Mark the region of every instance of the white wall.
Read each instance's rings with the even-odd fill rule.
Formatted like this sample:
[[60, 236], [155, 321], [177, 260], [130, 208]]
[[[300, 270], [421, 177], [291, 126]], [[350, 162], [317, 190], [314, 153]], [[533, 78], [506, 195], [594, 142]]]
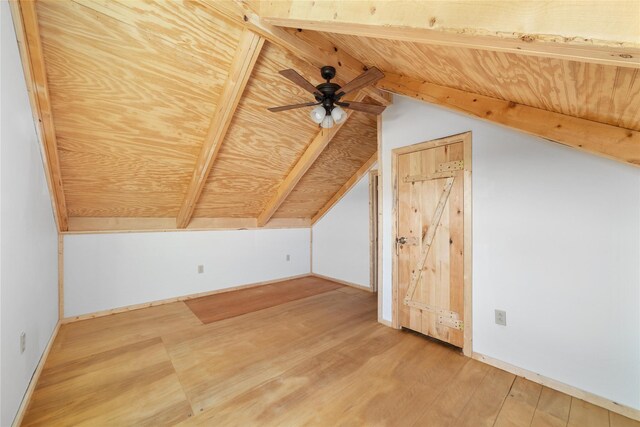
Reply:
[[[0, 3], [1, 37], [1, 129], [0, 133], [1, 205], [1, 274], [0, 302], [1, 356], [1, 406], [0, 425], [7, 426], [11, 425], [33, 373], [57, 323], [57, 233], [39, 147], [31, 112], [8, 3], [4, 1]], [[22, 331], [27, 333], [26, 351], [21, 355], [19, 347], [19, 338]]]
[[[72, 316], [186, 295], [310, 273], [310, 229], [265, 229], [260, 230], [206, 231], [65, 235], [64, 242], [65, 316]], [[197, 265], [204, 265], [204, 273], [197, 274]], [[291, 261], [285, 260], [288, 253]]]
[[[383, 227], [383, 319], [391, 320], [392, 205], [391, 168], [391, 149], [471, 130], [473, 143], [473, 336], [475, 351], [549, 377], [640, 410], [640, 169], [584, 153], [538, 138], [401, 97], [395, 97], [394, 102], [384, 113], [382, 131]], [[507, 328], [493, 324], [495, 308], [507, 310]]]
[[313, 257], [312, 268], [314, 273], [345, 281], [363, 286], [370, 287], [369, 207], [369, 174], [367, 173], [336, 205], [320, 220], [313, 227]]

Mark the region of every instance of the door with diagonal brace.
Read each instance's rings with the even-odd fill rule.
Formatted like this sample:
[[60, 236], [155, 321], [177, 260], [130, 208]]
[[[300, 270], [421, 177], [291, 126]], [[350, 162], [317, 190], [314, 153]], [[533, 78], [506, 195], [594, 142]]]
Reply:
[[408, 328], [460, 347], [464, 344], [464, 294], [465, 168], [465, 142], [459, 138], [451, 137], [419, 145], [416, 150], [398, 155], [396, 159], [396, 236], [397, 300], [399, 315], [399, 326]]

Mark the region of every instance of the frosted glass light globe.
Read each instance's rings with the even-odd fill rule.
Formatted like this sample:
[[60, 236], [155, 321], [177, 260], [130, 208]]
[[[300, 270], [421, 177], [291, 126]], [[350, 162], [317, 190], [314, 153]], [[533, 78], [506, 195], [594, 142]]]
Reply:
[[310, 114], [311, 120], [315, 123], [319, 124], [322, 123], [323, 119], [325, 119], [326, 113], [326, 109], [322, 106], [318, 106], [311, 110]]
[[342, 123], [346, 119], [347, 115], [345, 111], [340, 107], [339, 106], [335, 106], [331, 112], [331, 115], [335, 123], [338, 124]]
[[334, 124], [334, 121], [331, 115], [326, 115], [321, 124], [321, 127], [324, 128], [332, 128]]

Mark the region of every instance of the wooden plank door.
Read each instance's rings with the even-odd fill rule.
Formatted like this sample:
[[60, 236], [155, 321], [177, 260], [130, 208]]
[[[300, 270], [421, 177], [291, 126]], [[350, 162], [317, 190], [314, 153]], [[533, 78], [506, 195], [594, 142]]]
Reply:
[[460, 347], [464, 345], [465, 285], [465, 150], [471, 148], [460, 138], [452, 138], [417, 145], [416, 150], [397, 155], [395, 162], [396, 170], [396, 278], [399, 325]]

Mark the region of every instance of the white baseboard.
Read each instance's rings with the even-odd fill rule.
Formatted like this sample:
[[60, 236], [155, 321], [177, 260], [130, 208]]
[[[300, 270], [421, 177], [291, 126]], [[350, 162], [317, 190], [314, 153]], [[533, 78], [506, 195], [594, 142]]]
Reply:
[[297, 279], [311, 276], [310, 272], [300, 275], [292, 276], [266, 281], [259, 282], [199, 293], [187, 295], [161, 300], [115, 308], [76, 316], [67, 317], [61, 320], [62, 324], [121, 313], [177, 302], [223, 293], [244, 289], [267, 285], [289, 280]]
[[340, 284], [356, 288], [362, 290], [370, 292], [374, 292], [373, 291], [370, 287], [357, 284], [339, 279], [319, 274], [313, 272], [309, 274], [312, 276], [339, 283]]
[[594, 394], [563, 383], [534, 372], [524, 369], [479, 353], [474, 352], [472, 358], [500, 369], [525, 378], [531, 381], [561, 392], [604, 408], [629, 418], [640, 421], [640, 410], [629, 407], [610, 400]]
[[20, 406], [12, 424], [13, 427], [17, 427], [21, 425], [25, 414], [38, 381], [50, 351], [60, 328], [61, 323], [57, 322], [50, 339], [40, 359], [25, 393]]

